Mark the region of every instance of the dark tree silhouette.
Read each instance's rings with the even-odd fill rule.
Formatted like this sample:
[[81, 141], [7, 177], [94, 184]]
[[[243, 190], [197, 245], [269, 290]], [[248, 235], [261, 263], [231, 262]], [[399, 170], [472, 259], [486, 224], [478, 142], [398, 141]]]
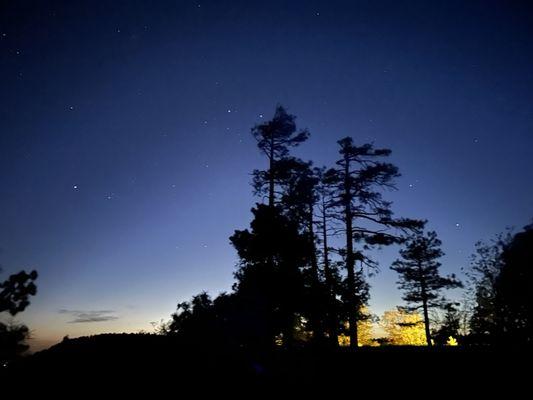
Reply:
[[298, 315], [302, 310], [302, 298], [304, 290], [304, 283], [301, 269], [309, 264], [310, 243], [307, 237], [299, 232], [297, 224], [282, 214], [280, 208], [258, 204], [252, 211], [254, 215], [250, 230], [236, 231], [230, 240], [237, 251], [241, 261], [238, 270], [235, 274], [237, 281], [234, 287], [235, 293], [244, 309], [245, 317], [249, 322], [248, 329], [251, 329], [253, 339], [259, 346], [269, 346], [273, 344], [276, 337], [282, 334], [284, 346], [291, 346], [294, 338], [294, 329]]
[[301, 232], [309, 242], [309, 266], [303, 272], [306, 289], [304, 302], [305, 306], [306, 328], [312, 332], [312, 339], [317, 344], [321, 344], [325, 341], [326, 335], [325, 329], [328, 304], [328, 297], [326, 285], [322, 279], [318, 258], [318, 237], [314, 227], [318, 225], [314, 212], [318, 209], [318, 203], [320, 195], [319, 191], [320, 169], [311, 168], [311, 162], [305, 163], [298, 160], [294, 162], [291, 175], [287, 182], [286, 187], [281, 198], [281, 205], [286, 211], [288, 218], [297, 223]]
[[335, 347], [338, 345], [340, 305], [336, 295], [340, 293], [341, 281], [336, 264], [330, 258], [330, 253], [329, 238], [332, 233], [332, 222], [334, 218], [335, 201], [334, 198], [334, 190], [325, 174], [325, 168], [321, 169], [315, 169], [315, 175], [319, 178], [316, 189], [318, 197], [318, 202], [317, 209], [318, 213], [317, 224], [320, 233], [322, 264], [323, 268], [326, 312], [327, 335], [330, 340], [330, 344]]
[[34, 270], [29, 273], [23, 271], [11, 275], [7, 280], [0, 284], [0, 312], [8, 311], [13, 316], [22, 311], [30, 304], [29, 297], [36, 294], [37, 288], [34, 282], [37, 279], [38, 273]]
[[492, 344], [499, 344], [530, 345], [533, 339], [531, 316], [533, 279], [531, 269], [531, 265], [533, 258], [533, 225], [528, 225], [522, 231], [514, 235], [509, 232], [499, 235], [490, 243], [477, 243], [475, 254], [468, 272], [475, 305], [470, 320], [470, 339], [473, 343]]
[[447, 344], [449, 338], [452, 337], [456, 339], [460, 336], [460, 332], [461, 318], [460, 314], [454, 304], [451, 303], [446, 305], [445, 309], [446, 311], [443, 318], [439, 328], [433, 336], [436, 344], [443, 345]]
[[502, 253], [512, 240], [512, 235], [508, 232], [505, 234], [499, 234], [495, 239], [488, 243], [480, 242], [476, 242], [476, 250], [472, 258], [470, 268], [466, 273], [469, 279], [469, 293], [474, 305], [469, 321], [469, 325], [470, 331], [469, 340], [475, 343], [487, 343], [494, 342], [500, 333], [501, 324], [498, 320], [499, 314], [497, 310], [496, 297], [496, 282], [500, 274], [503, 264]]
[[[12, 316], [24, 311], [30, 303], [29, 297], [36, 294], [37, 288], [35, 284], [38, 274], [34, 269], [29, 273], [23, 271], [10, 275], [6, 281], [0, 283], [0, 312], [7, 312]], [[29, 329], [23, 325], [7, 325], [0, 322], [0, 360], [7, 360], [26, 350], [28, 346], [24, 344], [24, 340], [29, 336]]]
[[346, 299], [348, 303], [349, 315], [350, 346], [357, 348], [357, 323], [361, 302], [357, 295], [358, 289], [356, 285], [361, 281], [362, 275], [358, 276], [355, 267], [358, 260], [363, 265], [373, 265], [362, 252], [354, 249], [354, 242], [362, 242], [366, 245], [388, 245], [402, 242], [402, 237], [390, 232], [392, 228], [402, 231], [410, 231], [419, 229], [423, 226], [423, 222], [410, 219], [397, 219], [392, 217], [391, 203], [383, 199], [380, 190], [387, 188], [394, 189], [394, 179], [399, 176], [398, 169], [392, 164], [379, 161], [381, 158], [389, 156], [391, 151], [387, 149], [375, 149], [372, 144], [365, 144], [361, 146], [354, 145], [352, 138], [347, 137], [338, 141], [340, 148], [341, 159], [337, 161], [337, 168], [328, 170], [326, 174], [328, 183], [335, 187], [335, 193], [337, 212], [336, 217], [342, 221], [346, 242], [344, 253], [345, 266], [347, 274], [346, 279]]
[[291, 165], [291, 160], [287, 160], [289, 153], [289, 148], [297, 146], [309, 138], [309, 132], [305, 130], [297, 132], [295, 121], [296, 117], [288, 113], [282, 106], [277, 105], [274, 117], [269, 121], [257, 125], [252, 129], [252, 133], [257, 142], [258, 147], [263, 154], [267, 157], [269, 165], [267, 171], [254, 170], [254, 187], [256, 194], [267, 194], [269, 206], [274, 206], [276, 199], [276, 186], [285, 182], [288, 177]]
[[401, 259], [396, 260], [390, 268], [400, 275], [398, 285], [404, 292], [403, 300], [411, 305], [405, 308], [410, 311], [417, 311], [421, 309], [423, 313], [427, 345], [432, 346], [429, 313], [430, 308], [445, 308], [449, 303], [441, 294], [441, 290], [462, 287], [461, 282], [456, 279], [454, 275], [443, 277], [439, 272], [440, 262], [436, 261], [444, 254], [440, 248], [441, 242], [438, 238], [436, 233], [432, 231], [425, 234], [419, 233], [412, 237], [406, 244], [405, 248], [400, 251]]
[[503, 341], [514, 344], [529, 345], [533, 343], [533, 262], [533, 224], [525, 227], [523, 231], [516, 234], [504, 248], [501, 256], [502, 268], [495, 282], [495, 299], [497, 314]]
[[194, 296], [190, 302], [182, 302], [178, 304], [176, 312], [171, 315], [171, 321], [165, 328], [167, 333], [177, 335], [183, 337], [187, 340], [194, 339], [195, 342], [201, 337], [202, 339], [212, 336], [214, 333], [209, 325], [212, 321], [213, 302], [206, 291]]

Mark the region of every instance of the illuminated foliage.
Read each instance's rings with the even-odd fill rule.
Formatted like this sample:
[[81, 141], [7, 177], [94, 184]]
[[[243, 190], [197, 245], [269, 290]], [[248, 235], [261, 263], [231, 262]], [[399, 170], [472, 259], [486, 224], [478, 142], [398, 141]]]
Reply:
[[386, 311], [381, 319], [380, 324], [383, 329], [386, 333], [390, 344], [395, 345], [407, 345], [422, 346], [427, 344], [423, 320], [422, 316], [418, 313], [399, 310], [392, 310], [390, 311]]
[[449, 346], [458, 346], [458, 342], [454, 337], [450, 336], [448, 339], [447, 343], [445, 343]]
[[[359, 320], [357, 324], [358, 330], [358, 346], [374, 346], [378, 344], [374, 340], [374, 322], [371, 317], [363, 319]], [[350, 346], [350, 337], [343, 333], [338, 336], [338, 340], [339, 346]], [[365, 315], [369, 315], [368, 309], [364, 306], [360, 314]], [[348, 321], [345, 325], [346, 331], [349, 331]]]

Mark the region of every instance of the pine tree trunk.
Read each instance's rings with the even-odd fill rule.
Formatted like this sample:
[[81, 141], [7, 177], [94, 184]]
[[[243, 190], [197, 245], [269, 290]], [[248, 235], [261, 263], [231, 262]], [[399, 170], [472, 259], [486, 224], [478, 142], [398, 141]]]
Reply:
[[324, 271], [326, 281], [328, 300], [328, 326], [331, 344], [336, 348], [338, 345], [338, 334], [335, 302], [336, 302], [333, 279], [333, 275], [329, 263], [329, 256], [327, 236], [327, 224], [325, 206], [323, 201], [322, 227], [323, 243]]
[[345, 156], [344, 187], [345, 191], [344, 196], [345, 219], [346, 237], [346, 265], [347, 273], [348, 295], [349, 316], [348, 317], [349, 325], [350, 347], [357, 350], [358, 344], [357, 319], [357, 307], [355, 295], [355, 262], [353, 244], [353, 231], [351, 205], [351, 192], [349, 170], [349, 160]]
[[429, 319], [427, 302], [424, 298], [423, 303], [423, 311], [424, 317], [425, 331], [427, 343], [427, 345], [431, 347], [432, 345], [430, 329], [430, 323]]
[[423, 270], [422, 265], [420, 261], [418, 261], [418, 269], [420, 273], [421, 279], [420, 283], [421, 285], [421, 292], [423, 311], [425, 330], [427, 345], [431, 347], [432, 345], [430, 329], [429, 313], [428, 312], [427, 298], [425, 280], [423, 277]]
[[314, 335], [315, 342], [319, 344], [324, 342], [323, 323], [322, 325], [323, 318], [322, 307], [322, 301], [317, 257], [316, 256], [316, 252], [313, 215], [313, 204], [309, 204], [309, 214], [308, 229], [311, 242], [311, 263], [312, 283], [311, 294], [313, 298], [312, 300], [313, 304], [312, 319], [311, 323]]

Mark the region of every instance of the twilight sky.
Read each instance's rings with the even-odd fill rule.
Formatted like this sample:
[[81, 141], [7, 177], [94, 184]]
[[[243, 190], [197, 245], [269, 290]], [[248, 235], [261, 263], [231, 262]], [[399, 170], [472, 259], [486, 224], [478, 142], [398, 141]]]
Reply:
[[[4, 270], [0, 279], [23, 268], [39, 270], [38, 292], [30, 307], [16, 318], [32, 328], [35, 348], [46, 346], [67, 334], [74, 336], [103, 332], [152, 330], [150, 322], [168, 318], [177, 303], [204, 289], [214, 295], [231, 287], [236, 255], [228, 240], [233, 230], [247, 227], [253, 202], [250, 172], [267, 164], [257, 150], [249, 128], [272, 115], [277, 102], [286, 106], [311, 133], [311, 139], [294, 153], [319, 165], [331, 165], [337, 155], [336, 140], [350, 134], [358, 144], [370, 141], [393, 150], [392, 160], [402, 173], [397, 192], [387, 193], [397, 216], [427, 218], [444, 243], [443, 271], [454, 272], [467, 265], [476, 240], [488, 239], [508, 226], [523, 227], [533, 218], [533, 8], [520, 1], [230, 1], [198, 1], [123, 1], [109, 2], [13, 1], [0, 4], [0, 261]], [[390, 266], [398, 248], [378, 253], [382, 273], [372, 279], [371, 309], [378, 314], [401, 303]]]

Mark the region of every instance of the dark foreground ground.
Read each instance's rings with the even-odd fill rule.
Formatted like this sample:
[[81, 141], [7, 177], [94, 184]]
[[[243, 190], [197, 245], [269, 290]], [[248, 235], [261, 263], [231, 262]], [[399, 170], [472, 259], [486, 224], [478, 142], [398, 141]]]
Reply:
[[111, 390], [120, 391], [124, 396], [152, 389], [156, 393], [174, 394], [180, 398], [192, 398], [187, 393], [204, 394], [229, 390], [234, 393], [244, 390], [250, 395], [263, 394], [276, 388], [291, 386], [302, 393], [317, 390], [339, 390], [351, 394], [350, 398], [369, 392], [378, 395], [390, 394], [401, 397], [461, 397], [468, 392], [473, 395], [505, 393], [504, 398], [514, 398], [513, 394], [529, 397], [533, 386], [531, 353], [529, 349], [473, 347], [451, 347], [430, 349], [421, 347], [385, 347], [363, 348], [355, 352], [345, 349], [332, 350], [320, 349], [298, 349], [290, 351], [278, 350], [266, 352], [259, 352], [180, 345], [170, 338], [152, 335], [103, 335], [67, 340], [49, 349], [12, 363], [0, 372], [1, 387], [26, 391], [60, 391], [73, 386], [78, 393], [107, 393]]

